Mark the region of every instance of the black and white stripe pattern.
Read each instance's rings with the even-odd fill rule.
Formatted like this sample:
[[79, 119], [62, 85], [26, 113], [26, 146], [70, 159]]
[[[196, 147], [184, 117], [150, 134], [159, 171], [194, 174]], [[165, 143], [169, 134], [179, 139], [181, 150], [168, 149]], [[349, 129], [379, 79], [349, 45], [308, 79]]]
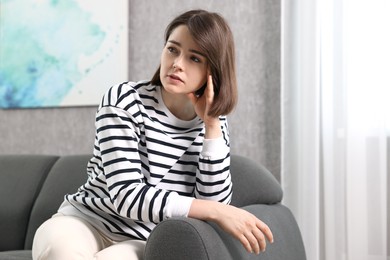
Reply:
[[173, 116], [162, 102], [160, 87], [150, 85], [147, 81], [137, 83], [124, 83], [110, 88], [103, 98], [96, 115], [96, 135], [94, 147], [94, 155], [89, 162], [87, 168], [89, 176], [87, 183], [82, 186], [76, 194], [66, 196], [66, 201], [76, 208], [73, 214], [86, 218], [103, 232], [114, 240], [135, 239], [145, 240], [155, 225], [167, 218], [187, 215], [193, 198], [212, 200], [229, 203], [232, 195], [232, 186], [229, 169], [230, 161], [227, 122], [225, 117], [220, 118], [223, 137], [218, 139], [204, 140], [204, 124], [199, 118], [189, 121], [182, 121]]

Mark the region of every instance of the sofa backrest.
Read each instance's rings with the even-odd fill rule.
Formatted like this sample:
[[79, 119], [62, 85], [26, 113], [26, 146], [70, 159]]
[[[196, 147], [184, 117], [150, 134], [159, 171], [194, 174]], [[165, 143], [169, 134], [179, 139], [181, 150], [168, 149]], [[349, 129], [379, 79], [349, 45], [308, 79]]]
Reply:
[[58, 208], [64, 199], [64, 195], [67, 194], [76, 192], [79, 187], [86, 182], [87, 176], [86, 168], [88, 160], [91, 158], [91, 155], [74, 155], [72, 156], [63, 156], [58, 159], [47, 176], [39, 194], [32, 209], [26, 234], [24, 249], [31, 249], [34, 235], [37, 228], [46, 220], [50, 218], [53, 214], [57, 212]]
[[29, 218], [31, 210], [48, 173], [53, 165], [57, 160], [58, 156], [28, 155], [2, 155], [0, 158], [0, 251], [21, 249], [24, 247], [26, 230], [28, 226]]
[[283, 197], [283, 192], [280, 184], [274, 176], [265, 167], [251, 159], [240, 155], [232, 155], [231, 158], [231, 169], [230, 167], [233, 185], [233, 192], [231, 204], [238, 207], [242, 207], [255, 204], [273, 204], [280, 203]]

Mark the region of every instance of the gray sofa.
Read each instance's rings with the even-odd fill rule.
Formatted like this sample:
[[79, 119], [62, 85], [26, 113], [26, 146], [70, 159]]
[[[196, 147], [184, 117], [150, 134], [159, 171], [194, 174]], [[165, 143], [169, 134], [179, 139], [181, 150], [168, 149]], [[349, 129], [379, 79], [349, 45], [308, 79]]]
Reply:
[[[263, 167], [250, 159], [237, 155], [232, 155], [231, 170], [234, 186], [232, 204], [250, 211], [268, 224], [273, 232], [275, 242], [268, 245], [266, 252], [257, 255], [247, 253], [240, 243], [225, 233], [215, 224], [188, 218], [178, 218], [170, 219], [159, 224], [152, 232], [147, 243], [145, 253], [145, 260], [164, 260], [201, 260], [205, 259], [238, 260], [245, 259], [274, 260], [306, 260], [304, 247], [299, 229], [295, 220], [289, 209], [280, 204], [282, 197], [282, 190], [276, 179]], [[0, 155], [0, 260], [14, 260], [31, 259], [31, 247], [34, 234], [39, 225], [54, 213], [62, 201], [64, 194], [74, 192], [86, 179], [86, 164], [91, 155], [59, 156], [37, 155]]]

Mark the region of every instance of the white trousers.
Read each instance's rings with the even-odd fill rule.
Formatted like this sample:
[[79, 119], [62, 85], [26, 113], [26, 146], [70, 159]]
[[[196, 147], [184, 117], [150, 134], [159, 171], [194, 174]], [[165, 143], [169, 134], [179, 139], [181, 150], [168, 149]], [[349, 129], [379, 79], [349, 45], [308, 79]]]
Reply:
[[142, 260], [146, 242], [138, 240], [129, 240], [121, 242], [114, 242], [103, 235], [87, 222], [79, 218], [70, 216], [65, 216], [60, 214], [56, 214], [50, 219], [43, 223], [38, 229], [34, 238], [32, 251], [34, 260], [122, 260]]

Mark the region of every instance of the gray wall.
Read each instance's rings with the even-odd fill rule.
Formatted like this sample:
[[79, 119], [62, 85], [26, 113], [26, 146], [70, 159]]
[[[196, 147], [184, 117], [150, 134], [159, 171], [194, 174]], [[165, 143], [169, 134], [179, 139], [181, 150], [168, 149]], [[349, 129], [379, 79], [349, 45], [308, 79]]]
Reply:
[[[130, 2], [129, 18], [129, 39], [130, 43], [129, 56], [130, 63], [129, 72], [129, 80], [135, 81], [143, 79], [149, 79], [157, 67], [163, 45], [163, 34], [166, 26], [170, 20], [178, 14], [190, 8], [201, 8], [221, 13], [228, 21], [234, 33], [236, 46], [239, 92], [239, 101], [237, 109], [229, 117], [231, 135], [232, 153], [240, 154], [251, 158], [265, 165], [279, 180], [280, 172], [280, 1], [270, 0], [229, 0], [219, 1], [201, 0], [181, 1], [177, 0], [163, 1], [156, 0], [150, 1], [134, 0]], [[19, 110], [0, 110], [0, 154], [38, 153], [65, 155], [70, 154], [91, 153], [94, 136], [94, 114], [97, 107], [78, 107], [74, 108], [27, 109]]]

